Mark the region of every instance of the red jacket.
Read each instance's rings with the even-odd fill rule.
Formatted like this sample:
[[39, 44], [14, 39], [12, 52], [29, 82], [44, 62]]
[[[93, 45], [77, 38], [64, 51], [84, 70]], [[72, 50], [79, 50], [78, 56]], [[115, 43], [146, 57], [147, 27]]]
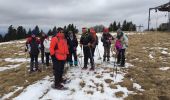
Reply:
[[50, 46], [50, 55], [56, 55], [54, 56], [58, 59], [56, 60], [66, 60], [67, 59], [67, 55], [69, 54], [68, 48], [67, 41], [65, 38], [63, 33], [57, 33], [57, 35], [56, 36], [52, 38]]

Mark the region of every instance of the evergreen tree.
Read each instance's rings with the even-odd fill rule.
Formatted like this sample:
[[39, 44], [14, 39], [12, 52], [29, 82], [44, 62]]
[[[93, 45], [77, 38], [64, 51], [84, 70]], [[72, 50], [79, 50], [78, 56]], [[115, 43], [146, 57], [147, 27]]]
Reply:
[[27, 37], [30, 37], [32, 33], [32, 31], [30, 27], [27, 34]]
[[21, 26], [20, 25], [17, 29], [17, 39], [22, 39], [26, 37], [26, 30]]
[[109, 27], [109, 30], [110, 32], [113, 31], [113, 24], [111, 23]]
[[122, 27], [121, 26], [120, 21], [117, 26], [118, 29]]
[[33, 31], [34, 31], [36, 35], [40, 37], [41, 36], [40, 31], [38, 25], [36, 25]]
[[[47, 34], [49, 36], [53, 36], [54, 35], [51, 29], [50, 29]], [[56, 33], [55, 32], [55, 34], [56, 34]]]
[[3, 42], [3, 38], [1, 34], [0, 35], [0, 42]]
[[122, 25], [122, 29], [123, 31], [127, 31], [128, 30], [127, 27], [127, 23], [125, 19]]
[[116, 21], [114, 21], [113, 26], [113, 31], [116, 31], [118, 29], [117, 26]]
[[4, 40], [5, 41], [16, 40], [17, 39], [16, 36], [17, 38], [17, 33], [16, 28], [15, 30], [11, 24], [8, 29], [8, 33], [5, 35]]
[[56, 25], [53, 29], [52, 33], [55, 34], [57, 33], [57, 30]]

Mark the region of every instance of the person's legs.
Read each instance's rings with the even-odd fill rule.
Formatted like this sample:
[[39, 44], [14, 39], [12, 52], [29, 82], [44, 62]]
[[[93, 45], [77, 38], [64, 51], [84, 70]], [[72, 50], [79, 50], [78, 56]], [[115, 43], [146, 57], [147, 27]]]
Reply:
[[125, 49], [120, 50], [122, 51], [121, 54], [121, 66], [124, 67], [125, 65]]
[[84, 68], [87, 68], [88, 58], [88, 47], [83, 47], [84, 59]]
[[74, 65], [77, 66], [78, 64], [77, 56], [77, 52], [75, 51], [73, 52], [74, 60]]
[[106, 50], [107, 52], [107, 61], [110, 61], [110, 46], [106, 48], [108, 49]]
[[107, 60], [106, 59], [107, 47], [104, 46], [104, 50], [103, 61]]
[[41, 60], [44, 65], [44, 49], [41, 49]]
[[121, 56], [122, 50], [120, 50], [116, 53], [118, 53], [117, 56], [117, 64], [120, 64], [121, 58]]
[[38, 61], [38, 54], [36, 55], [34, 55], [35, 62], [35, 66], [36, 70], [39, 70]]
[[70, 50], [69, 54], [70, 52], [69, 56], [68, 60], [69, 58], [69, 61], [70, 66], [73, 66], [73, 62], [72, 57], [73, 54]]
[[46, 59], [46, 65], [49, 66], [49, 57], [50, 53], [45, 53]]
[[33, 70], [34, 66], [34, 57], [31, 53], [30, 55], [30, 72], [31, 72], [35, 71]]
[[94, 64], [94, 60], [92, 52], [92, 48], [89, 48], [89, 55], [88, 55], [90, 59], [91, 66], [91, 70], [94, 70], [94, 66], [95, 68]]

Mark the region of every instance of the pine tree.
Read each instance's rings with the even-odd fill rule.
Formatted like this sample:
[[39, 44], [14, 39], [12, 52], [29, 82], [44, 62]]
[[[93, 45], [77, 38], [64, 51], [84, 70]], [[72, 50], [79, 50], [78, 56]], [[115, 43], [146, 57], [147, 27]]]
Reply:
[[40, 31], [38, 25], [36, 25], [34, 29], [35, 34], [40, 37], [41, 36]]
[[3, 38], [1, 34], [0, 35], [0, 42], [3, 42]]
[[50, 36], [54, 35], [51, 29], [50, 29], [47, 34], [49, 36]]
[[116, 31], [118, 29], [117, 26], [116, 21], [114, 21], [113, 26], [113, 31]]
[[125, 19], [122, 25], [122, 29], [123, 31], [127, 31], [128, 30], [127, 27], [127, 23]]
[[120, 21], [117, 26], [118, 29], [122, 28], [121, 27]]
[[27, 37], [30, 37], [32, 33], [32, 31], [30, 27], [29, 30], [27, 34]]
[[53, 29], [52, 33], [55, 34], [57, 33], [57, 30], [56, 25]]
[[113, 31], [113, 24], [111, 23], [109, 27], [109, 30], [110, 32]]
[[26, 30], [21, 26], [20, 25], [17, 29], [17, 39], [22, 39], [26, 37]]

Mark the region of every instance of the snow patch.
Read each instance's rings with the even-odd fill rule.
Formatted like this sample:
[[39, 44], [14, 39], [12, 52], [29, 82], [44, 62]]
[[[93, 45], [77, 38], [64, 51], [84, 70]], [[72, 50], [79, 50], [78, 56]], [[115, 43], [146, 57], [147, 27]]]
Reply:
[[140, 91], [144, 91], [145, 90], [140, 88], [142, 87], [138, 84], [136, 83], [133, 83], [133, 88], [134, 88]]
[[165, 51], [160, 52], [165, 55], [168, 54], [168, 53], [169, 52]]
[[161, 69], [159, 70], [165, 71], [169, 69], [170, 69], [170, 67], [162, 67], [158, 69]]
[[151, 53], [150, 55], [149, 53], [149, 58], [152, 59], [154, 58]]
[[15, 93], [20, 90], [24, 88], [22, 87], [17, 87], [17, 89], [16, 90], [5, 95], [1, 98], [2, 100], [9, 99], [9, 97], [10, 97]]
[[16, 64], [18, 65], [8, 65], [8, 67], [0, 67], [0, 71], [3, 71], [15, 68], [19, 67], [21, 64]]

